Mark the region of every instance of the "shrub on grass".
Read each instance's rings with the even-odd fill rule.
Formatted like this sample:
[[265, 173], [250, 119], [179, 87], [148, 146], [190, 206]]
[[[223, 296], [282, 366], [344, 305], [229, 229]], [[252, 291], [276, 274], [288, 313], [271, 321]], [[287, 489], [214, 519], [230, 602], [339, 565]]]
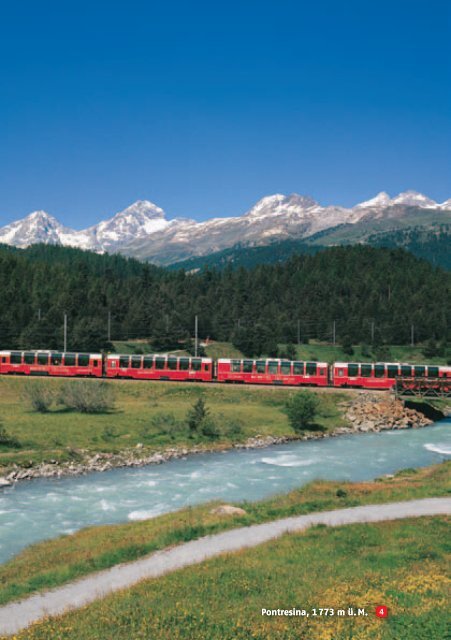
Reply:
[[243, 435], [243, 426], [242, 422], [236, 419], [230, 419], [225, 422], [223, 429], [224, 435], [233, 440], [240, 439]]
[[168, 436], [173, 440], [175, 440], [177, 435], [185, 431], [186, 430], [186, 426], [175, 418], [175, 416], [171, 413], [157, 413], [151, 420], [150, 427], [149, 425], [145, 425], [140, 432], [143, 438], [147, 439], [155, 433], [163, 434]]
[[101, 437], [106, 442], [108, 442], [116, 438], [120, 437], [121, 433], [120, 435], [115, 427], [111, 425], [112, 426], [107, 426], [103, 429]]
[[55, 395], [53, 389], [51, 389], [48, 383], [36, 382], [28, 382], [24, 389], [23, 395], [25, 400], [31, 407], [35, 411], [42, 413], [47, 413], [49, 410], [55, 399]]
[[318, 397], [314, 393], [307, 391], [300, 391], [290, 396], [285, 406], [285, 413], [287, 414], [290, 424], [295, 432], [300, 432], [306, 429], [313, 430], [318, 429], [318, 425], [314, 423], [315, 418], [317, 414], [319, 403]]
[[4, 447], [15, 448], [20, 448], [21, 444], [17, 438], [9, 433], [0, 421], [0, 446]]
[[208, 417], [210, 412], [205, 403], [205, 402], [201, 396], [188, 411], [186, 416], [186, 420], [191, 436], [201, 431], [201, 427]]
[[210, 439], [218, 439], [221, 435], [221, 430], [217, 423], [212, 417], [208, 416], [202, 422], [200, 428], [202, 435]]
[[106, 382], [87, 381], [71, 381], [64, 384], [61, 390], [59, 401], [63, 406], [78, 412], [90, 414], [110, 412], [114, 407], [115, 396], [113, 388]]

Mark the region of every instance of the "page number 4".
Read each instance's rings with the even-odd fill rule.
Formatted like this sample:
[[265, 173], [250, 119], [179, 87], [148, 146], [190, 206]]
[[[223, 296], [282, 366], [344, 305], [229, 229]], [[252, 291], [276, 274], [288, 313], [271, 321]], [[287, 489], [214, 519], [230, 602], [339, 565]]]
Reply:
[[388, 608], [385, 606], [377, 606], [376, 609], [376, 616], [380, 618], [386, 618], [388, 615]]

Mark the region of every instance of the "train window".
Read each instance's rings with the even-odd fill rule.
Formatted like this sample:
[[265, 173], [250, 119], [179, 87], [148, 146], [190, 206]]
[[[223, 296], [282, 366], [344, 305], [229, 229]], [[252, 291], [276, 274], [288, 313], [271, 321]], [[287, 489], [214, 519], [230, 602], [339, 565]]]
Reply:
[[130, 357], [128, 356], [120, 356], [119, 361], [119, 367], [122, 368], [127, 368], [129, 367]]
[[293, 367], [293, 371], [294, 375], [304, 375], [304, 363], [302, 362], [294, 362]]
[[85, 367], [89, 366], [90, 362], [90, 358], [89, 354], [78, 354], [78, 366]]
[[268, 364], [268, 373], [274, 375], [276, 375], [278, 372], [278, 363], [274, 361], [270, 361]]
[[71, 354], [67, 353], [64, 356], [64, 364], [67, 366], [75, 366], [76, 364], [76, 358], [75, 354]]
[[33, 365], [35, 362], [35, 353], [33, 352], [25, 352], [24, 355], [24, 363], [29, 365]]
[[51, 364], [55, 366], [57, 366], [61, 365], [62, 361], [62, 354], [60, 353], [52, 353], [51, 356]]
[[306, 374], [309, 375], [316, 375], [317, 371], [317, 364], [315, 363], [307, 363], [306, 366]]
[[185, 371], [189, 370], [189, 358], [183, 357], [182, 356], [179, 360], [179, 369]]
[[439, 377], [439, 368], [435, 366], [429, 366], [428, 369], [428, 377]]
[[155, 367], [157, 370], [161, 370], [165, 368], [166, 360], [164, 357], [158, 357], [158, 355], [155, 359]]
[[201, 371], [201, 367], [202, 361], [200, 358], [193, 358], [191, 364], [193, 370], [196, 371]]
[[147, 369], [151, 369], [153, 366], [153, 357], [151, 356], [144, 356], [143, 361], [143, 368]]
[[244, 360], [243, 363], [243, 372], [246, 373], [252, 373], [253, 369], [253, 361], [251, 360]]
[[241, 371], [241, 361], [239, 360], [232, 360], [231, 365], [231, 371], [233, 372], [240, 373]]
[[132, 355], [131, 358], [131, 367], [135, 369], [141, 368], [142, 361], [142, 357], [138, 355]]
[[256, 364], [256, 370], [258, 374], [265, 374], [266, 370], [266, 361], [257, 361]]
[[415, 366], [414, 369], [414, 373], [415, 377], [424, 377], [425, 375], [425, 367], [423, 366]]
[[372, 365], [370, 364], [362, 364], [361, 367], [361, 376], [364, 377], [371, 377], [372, 373]]
[[385, 365], [381, 364], [376, 364], [374, 367], [374, 373], [376, 378], [381, 378], [385, 377]]
[[348, 364], [348, 376], [353, 377], [357, 377], [359, 373], [359, 365], [355, 364]]
[[408, 365], [402, 365], [401, 368], [401, 375], [407, 377], [411, 377], [412, 375], [412, 367]]
[[398, 366], [394, 365], [387, 365], [387, 377], [390, 378], [394, 378], [398, 376]]
[[37, 357], [37, 361], [39, 365], [48, 365], [48, 363], [49, 355], [46, 353], [38, 353]]
[[290, 375], [291, 373], [291, 362], [281, 362], [280, 368], [281, 374], [286, 375]]
[[10, 363], [13, 364], [22, 364], [22, 356], [21, 352], [11, 352], [10, 359]]
[[171, 370], [176, 370], [177, 368], [177, 358], [175, 357], [169, 357], [168, 360], [168, 368]]

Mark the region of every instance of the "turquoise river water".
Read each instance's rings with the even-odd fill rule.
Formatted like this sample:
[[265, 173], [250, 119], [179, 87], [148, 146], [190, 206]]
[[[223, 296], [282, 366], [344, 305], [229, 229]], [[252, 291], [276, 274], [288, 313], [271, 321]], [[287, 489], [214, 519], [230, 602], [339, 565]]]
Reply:
[[451, 420], [447, 419], [429, 427], [417, 430], [389, 431], [376, 434], [362, 434], [279, 445], [263, 449], [233, 450], [222, 453], [193, 455], [187, 458], [139, 468], [128, 468], [76, 477], [24, 481], [0, 491], [0, 562], [3, 562], [31, 543], [65, 534], [69, 534], [87, 526], [138, 520], [148, 518], [186, 506], [217, 499], [224, 501], [257, 500], [293, 489], [317, 478], [353, 481], [367, 480], [408, 467], [426, 466], [449, 458], [451, 454]]

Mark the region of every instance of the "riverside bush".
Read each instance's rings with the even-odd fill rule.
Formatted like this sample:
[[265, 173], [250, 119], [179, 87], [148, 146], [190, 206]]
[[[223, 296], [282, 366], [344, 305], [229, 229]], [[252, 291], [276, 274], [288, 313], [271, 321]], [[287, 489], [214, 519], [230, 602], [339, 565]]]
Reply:
[[87, 381], [74, 381], [66, 382], [63, 386], [60, 393], [59, 402], [67, 408], [82, 413], [92, 414], [97, 413], [104, 413], [110, 411], [114, 408], [115, 397], [113, 388], [107, 382], [97, 382], [85, 380]]
[[173, 440], [175, 440], [177, 435], [186, 431], [186, 427], [182, 422], [178, 421], [172, 413], [166, 413], [160, 412], [151, 419], [151, 428], [147, 425], [141, 430], [141, 434], [145, 439], [150, 437], [155, 433], [162, 433], [169, 436]]
[[201, 396], [188, 411], [186, 416], [186, 420], [188, 425], [191, 436], [202, 431], [203, 424], [209, 416], [209, 410], [206, 406], [205, 402]]
[[24, 389], [23, 395], [24, 399], [31, 407], [35, 411], [41, 413], [47, 413], [49, 410], [55, 399], [55, 395], [52, 389], [50, 388], [48, 383], [36, 382], [28, 382]]
[[0, 447], [20, 448], [21, 444], [17, 438], [9, 433], [0, 421]]
[[300, 432], [306, 429], [313, 430], [319, 429], [314, 421], [319, 407], [319, 399], [315, 394], [309, 391], [299, 391], [291, 396], [286, 403], [285, 408], [285, 412], [287, 415], [291, 426], [295, 432]]

